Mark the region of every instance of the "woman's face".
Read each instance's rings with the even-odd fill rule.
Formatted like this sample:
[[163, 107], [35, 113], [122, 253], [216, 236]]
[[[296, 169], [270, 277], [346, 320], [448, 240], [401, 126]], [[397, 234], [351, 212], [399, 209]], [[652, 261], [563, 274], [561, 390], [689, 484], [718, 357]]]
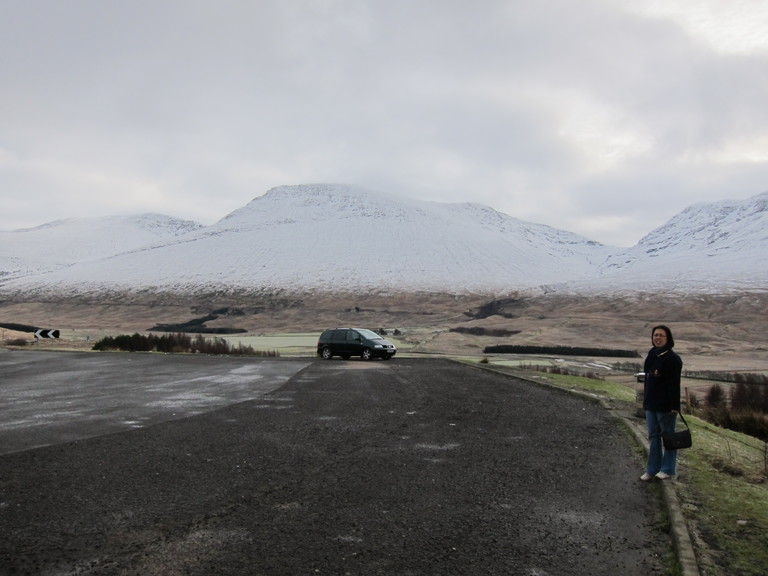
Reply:
[[656, 329], [652, 335], [652, 340], [654, 347], [660, 348], [665, 346], [667, 344], [668, 338], [665, 330], [661, 329]]

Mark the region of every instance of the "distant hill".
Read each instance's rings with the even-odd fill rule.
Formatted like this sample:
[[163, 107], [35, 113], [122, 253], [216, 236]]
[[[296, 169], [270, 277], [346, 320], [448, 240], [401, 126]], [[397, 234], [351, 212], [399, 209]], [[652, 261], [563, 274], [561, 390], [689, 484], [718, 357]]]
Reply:
[[681, 290], [707, 290], [711, 288], [739, 288], [768, 289], [768, 192], [741, 201], [727, 201], [698, 204], [688, 207], [665, 224], [649, 233], [634, 246], [609, 257], [599, 268], [600, 280], [608, 286], [620, 284], [651, 290], [656, 286]]
[[525, 289], [545, 290], [616, 291], [643, 289], [701, 290], [738, 288], [757, 289], [768, 286], [768, 231], [766, 211], [768, 192], [743, 201], [693, 205], [628, 249], [605, 246], [578, 235], [539, 224], [527, 223], [482, 205], [470, 203], [452, 204], [416, 201], [344, 185], [315, 184], [276, 187], [209, 227], [160, 215], [62, 221], [32, 229], [0, 233], [0, 293], [94, 293], [119, 290], [137, 290], [194, 294], [226, 290], [352, 291], [356, 290], [502, 293]]
[[82, 262], [94, 261], [177, 236], [202, 228], [202, 224], [158, 214], [143, 214], [128, 216], [113, 216], [98, 218], [74, 218], [55, 221], [33, 228], [0, 233], [0, 285], [5, 280], [48, 272]]

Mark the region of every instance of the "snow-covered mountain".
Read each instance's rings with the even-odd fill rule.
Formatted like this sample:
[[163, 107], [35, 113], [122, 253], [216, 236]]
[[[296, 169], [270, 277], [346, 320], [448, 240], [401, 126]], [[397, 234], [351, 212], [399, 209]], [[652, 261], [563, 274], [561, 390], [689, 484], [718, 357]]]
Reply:
[[768, 289], [768, 191], [742, 201], [725, 201], [692, 205], [641, 239], [637, 245], [611, 256], [600, 268], [600, 279], [608, 285], [626, 284], [651, 291], [655, 286], [693, 290], [706, 290], [712, 287], [731, 288]]
[[575, 234], [519, 220], [476, 203], [450, 204], [410, 200], [343, 185], [315, 185], [276, 187], [209, 227], [152, 215], [157, 227], [147, 226], [147, 216], [125, 222], [124, 231], [109, 219], [59, 223], [28, 230], [0, 233], [0, 291], [76, 293], [134, 289], [196, 293], [215, 291], [271, 289], [351, 291], [365, 287], [386, 291], [501, 292], [532, 288], [606, 290], [636, 288], [738, 286], [749, 288], [768, 287], [768, 235], [765, 224], [768, 193], [743, 201], [691, 206], [629, 250], [605, 246]]
[[0, 280], [49, 272], [78, 263], [98, 260], [122, 252], [151, 244], [160, 240], [175, 237], [202, 228], [202, 224], [158, 214], [142, 214], [131, 216], [114, 216], [99, 218], [74, 218], [54, 221], [37, 227], [6, 232], [0, 230]]

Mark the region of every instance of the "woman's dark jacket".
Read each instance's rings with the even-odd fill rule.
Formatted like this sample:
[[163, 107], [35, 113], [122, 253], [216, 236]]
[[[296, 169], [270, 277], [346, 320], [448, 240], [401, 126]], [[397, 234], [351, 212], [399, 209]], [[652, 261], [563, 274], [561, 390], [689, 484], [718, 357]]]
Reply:
[[644, 409], [659, 412], [680, 411], [680, 407], [682, 360], [670, 347], [660, 348], [653, 347], [649, 352], [644, 364], [645, 379], [643, 405]]

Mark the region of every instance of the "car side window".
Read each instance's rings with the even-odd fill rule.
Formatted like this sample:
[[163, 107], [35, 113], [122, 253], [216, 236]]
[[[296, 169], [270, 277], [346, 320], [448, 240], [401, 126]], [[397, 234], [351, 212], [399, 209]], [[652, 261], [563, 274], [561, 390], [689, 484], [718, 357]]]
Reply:
[[351, 330], [347, 332], [347, 340], [350, 341], [355, 341], [358, 337], [358, 333], [352, 330]]

